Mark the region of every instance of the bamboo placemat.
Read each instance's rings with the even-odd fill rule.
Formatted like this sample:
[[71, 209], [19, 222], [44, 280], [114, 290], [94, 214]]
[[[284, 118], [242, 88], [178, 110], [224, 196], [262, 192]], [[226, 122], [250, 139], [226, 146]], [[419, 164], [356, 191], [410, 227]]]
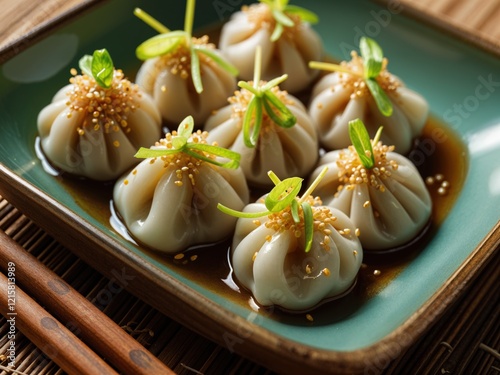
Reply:
[[[0, 228], [100, 309], [153, 354], [179, 374], [272, 374], [272, 372], [213, 343], [168, 318], [124, 290], [117, 291], [108, 298], [102, 299], [102, 292], [108, 290], [110, 281], [96, 272], [38, 227], [4, 199], [0, 197]], [[500, 374], [500, 356], [498, 351], [500, 346], [500, 286], [498, 274], [500, 259], [498, 250], [490, 263], [486, 265], [480, 277], [475, 280], [430, 331], [404, 353], [395, 346], [390, 357], [382, 358], [368, 373], [396, 374]], [[407, 13], [498, 54], [500, 50], [500, 0], [403, 0], [398, 2]], [[84, 9], [88, 2], [80, 0], [45, 0], [42, 6], [30, 0], [9, 1], [0, 0], [0, 4], [4, 5], [0, 25], [0, 49], [11, 48], [13, 53], [25, 46], [27, 42], [19, 42], [21, 36], [32, 33], [38, 28], [43, 28], [48, 16], [57, 17], [71, 9]], [[54, 374], [64, 374], [62, 370], [24, 336], [18, 332], [16, 358], [17, 370], [29, 375]], [[6, 361], [2, 356], [8, 345], [7, 335], [9, 327], [5, 318], [0, 318], [0, 364], [5, 365]], [[0, 375], [11, 374], [0, 370]]]

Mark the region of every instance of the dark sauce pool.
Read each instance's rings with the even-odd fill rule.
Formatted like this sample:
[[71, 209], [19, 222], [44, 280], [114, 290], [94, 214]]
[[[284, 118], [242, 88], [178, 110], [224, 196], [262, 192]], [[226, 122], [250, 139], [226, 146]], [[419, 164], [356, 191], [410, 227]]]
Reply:
[[[426, 245], [439, 228], [456, 201], [465, 180], [468, 167], [466, 148], [453, 131], [431, 117], [425, 126], [422, 136], [416, 140], [414, 148], [407, 156], [415, 163], [425, 181], [430, 176], [436, 181], [428, 186], [433, 202], [433, 211], [428, 225], [422, 234], [415, 240], [394, 252], [383, 254], [365, 252], [363, 264], [358, 275], [358, 280], [352, 291], [343, 297], [318, 306], [309, 313], [315, 322], [306, 319], [305, 313], [295, 314], [284, 312], [276, 308], [259, 308], [255, 303], [250, 293], [239, 286], [233, 277], [229, 261], [230, 240], [214, 245], [193, 248], [182, 255], [172, 256], [153, 251], [144, 246], [139, 246], [140, 251], [178, 273], [229, 300], [287, 324], [302, 325], [322, 325], [341, 320], [353, 313], [364, 303], [382, 290], [416, 257], [424, 250]], [[104, 225], [113, 230], [110, 221], [111, 214], [110, 205], [112, 198], [113, 183], [103, 183], [75, 178], [66, 174], [55, 177], [74, 199], [78, 205]], [[443, 181], [447, 181], [449, 185], [444, 195], [437, 192]]]

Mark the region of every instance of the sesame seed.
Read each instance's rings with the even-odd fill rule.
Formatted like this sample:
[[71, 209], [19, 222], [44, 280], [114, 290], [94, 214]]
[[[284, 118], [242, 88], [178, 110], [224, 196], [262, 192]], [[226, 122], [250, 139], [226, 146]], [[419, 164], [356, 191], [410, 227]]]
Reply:
[[329, 269], [328, 268], [324, 268], [323, 270], [323, 274], [328, 277], [328, 275], [329, 277], [331, 273]]
[[123, 181], [124, 185], [128, 185], [129, 183], [128, 179], [126, 179]]
[[175, 255], [174, 258], [174, 259], [179, 260], [183, 259], [184, 257], [184, 253], [179, 253]]
[[358, 238], [360, 235], [360, 228], [356, 228], [355, 230], [355, 234]]
[[255, 260], [258, 254], [258, 252], [254, 252], [253, 256], [252, 257], [252, 261], [256, 261]]
[[381, 273], [381, 271], [379, 270], [374, 270], [373, 274], [376, 276], [379, 276]]
[[313, 315], [307, 314], [306, 315], [306, 319], [311, 322], [315, 321], [313, 320], [315, 319], [311, 316]]
[[439, 187], [437, 191], [439, 195], [443, 196], [447, 194], [447, 189], [443, 188], [444, 187]]
[[428, 176], [430, 177], [427, 177], [425, 181], [428, 186], [429, 184], [429, 186], [434, 184], [434, 178], [432, 176]]
[[198, 255], [192, 255], [190, 258], [191, 261], [195, 261], [198, 257]]
[[441, 185], [441, 187], [445, 188], [449, 188], [450, 187], [450, 183], [447, 181], [443, 181]]
[[357, 250], [353, 250], [353, 255], [356, 256], [357, 256], [358, 252]]
[[441, 181], [444, 179], [444, 175], [442, 174], [436, 174], [435, 177], [436, 181], [440, 182]]

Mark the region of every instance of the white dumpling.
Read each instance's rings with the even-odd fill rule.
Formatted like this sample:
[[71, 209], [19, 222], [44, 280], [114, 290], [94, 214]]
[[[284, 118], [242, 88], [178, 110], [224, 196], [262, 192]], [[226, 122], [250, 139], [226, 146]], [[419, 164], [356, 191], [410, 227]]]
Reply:
[[[238, 219], [232, 245], [232, 266], [237, 280], [252, 293], [255, 299], [260, 305], [267, 306], [277, 305], [286, 310], [301, 311], [312, 309], [320, 303], [343, 295], [350, 291], [354, 284], [362, 262], [363, 254], [360, 242], [356, 236], [356, 228], [348, 217], [337, 209], [317, 205], [312, 207], [315, 223], [312, 247], [307, 254], [304, 250], [303, 234], [297, 238], [296, 228], [280, 229], [276, 221], [283, 216], [263, 217], [258, 220], [245, 218]], [[257, 202], [245, 207], [244, 212], [259, 212], [266, 211], [265, 203]]]
[[432, 200], [424, 182], [418, 171], [411, 161], [398, 153], [392, 152], [393, 148], [383, 145], [379, 142], [374, 148], [376, 165], [371, 169], [367, 169], [362, 166], [352, 145], [349, 149], [332, 151], [324, 155], [320, 160], [318, 168], [311, 175], [312, 180], [318, 175], [324, 167], [328, 167], [327, 173], [315, 190], [326, 205], [340, 210], [350, 217], [354, 224], [360, 231], [360, 240], [365, 250], [389, 250], [407, 243], [419, 235], [428, 223], [432, 212]]
[[88, 75], [78, 75], [71, 78], [70, 84], [62, 88], [54, 97], [51, 104], [42, 109], [38, 116], [37, 125], [43, 151], [48, 160], [56, 167], [66, 172], [96, 180], [106, 181], [115, 179], [138, 162], [133, 156], [139, 147], [150, 145], [161, 136], [161, 117], [150, 96], [145, 93], [136, 85], [125, 79], [121, 70], [115, 70], [112, 87], [105, 89], [101, 87]]
[[271, 42], [271, 35], [276, 23], [267, 4], [253, 4], [233, 14], [231, 18], [222, 28], [219, 43], [219, 47], [231, 63], [239, 69], [239, 77], [243, 80], [252, 80], [254, 69], [254, 55], [258, 46], [262, 46], [262, 79], [268, 80], [287, 73], [290, 78], [281, 86], [285, 90], [294, 93], [304, 89], [318, 76], [318, 72], [308, 67], [309, 61], [321, 59], [323, 52], [322, 42], [318, 34], [313, 30], [309, 24], [302, 22], [297, 18], [290, 15], [296, 25], [290, 28], [286, 27], [281, 37], [275, 42]]
[[[387, 117], [381, 114], [371, 94], [362, 79], [346, 73], [335, 72], [326, 75], [314, 86], [309, 107], [309, 112], [317, 128], [320, 143], [328, 150], [334, 150], [348, 147], [351, 143], [349, 138], [348, 127], [349, 121], [358, 118], [364, 122], [369, 134], [373, 137], [381, 125], [384, 129], [381, 140], [386, 144], [394, 145], [399, 153], [406, 154], [412, 149], [414, 139], [420, 135], [428, 117], [429, 111], [429, 106], [426, 100], [419, 94], [405, 86], [402, 81], [384, 69], [379, 75], [377, 80], [386, 93], [393, 106], [393, 112], [391, 116]], [[353, 52], [353, 60], [346, 64], [351, 70], [363, 73], [362, 59]]]
[[230, 149], [241, 154], [240, 166], [243, 170], [249, 184], [256, 186], [269, 186], [271, 183], [268, 176], [268, 171], [272, 170], [281, 178], [293, 176], [303, 177], [310, 173], [316, 164], [319, 152], [316, 131], [304, 105], [297, 99], [283, 91], [274, 91], [297, 119], [296, 125], [285, 129], [275, 124], [268, 116], [264, 116], [263, 122], [257, 146], [253, 148], [247, 147], [244, 142], [242, 124], [247, 104], [248, 91], [242, 89], [236, 96], [230, 99], [231, 104], [215, 112], [206, 122], [204, 129], [209, 131], [208, 142], [215, 142], [222, 147]]
[[[234, 169], [226, 169], [192, 157], [181, 152], [172, 155], [145, 159], [132, 171], [118, 180], [115, 185], [113, 193], [114, 204], [121, 218], [133, 237], [141, 243], [153, 249], [170, 254], [186, 250], [191, 246], [218, 242], [230, 237], [236, 223], [236, 218], [224, 214], [217, 209], [218, 202], [241, 210], [249, 201], [249, 193], [245, 178], [240, 168]], [[151, 148], [158, 149], [170, 148], [164, 139]], [[204, 142], [198, 133], [196, 142]]]
[[[188, 115], [192, 115], [196, 123], [202, 124], [213, 111], [225, 105], [228, 97], [233, 94], [236, 87], [236, 77], [200, 53], [200, 70], [203, 90], [200, 94], [196, 92], [191, 76], [189, 50], [181, 51], [146, 60], [141, 66], [136, 77], [137, 84], [153, 97], [155, 103], [159, 109], [164, 120], [170, 123], [178, 124]], [[218, 49], [212, 48], [213, 53], [220, 55]], [[183, 63], [179, 62], [183, 57], [187, 60]], [[206, 39], [201, 39], [207, 43]]]

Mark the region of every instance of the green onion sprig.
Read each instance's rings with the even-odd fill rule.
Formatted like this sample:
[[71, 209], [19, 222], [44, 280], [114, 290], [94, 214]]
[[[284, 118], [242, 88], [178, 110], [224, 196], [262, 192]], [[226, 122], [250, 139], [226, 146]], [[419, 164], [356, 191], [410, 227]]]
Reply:
[[313, 12], [301, 7], [288, 4], [289, 0], [258, 0], [262, 3], [268, 5], [276, 22], [276, 25], [270, 39], [273, 42], [277, 41], [283, 33], [285, 27], [293, 27], [296, 23], [287, 15], [295, 15], [303, 22], [314, 24], [318, 22], [318, 16]]
[[141, 9], [136, 8], [133, 14], [160, 33], [140, 44], [136, 49], [136, 55], [141, 61], [175, 52], [179, 48], [184, 47], [188, 49], [191, 61], [191, 76], [196, 91], [199, 95], [203, 90], [203, 85], [201, 77], [199, 54], [203, 54], [231, 75], [237, 76], [238, 70], [226, 60], [204, 44], [193, 44], [192, 35], [195, 5], [195, 0], [187, 0], [184, 26], [184, 30], [171, 31], [157, 20]]
[[285, 74], [268, 82], [260, 87], [261, 63], [261, 48], [259, 45], [256, 50], [253, 82], [253, 86], [244, 81], [237, 82], [240, 88], [245, 89], [253, 94], [247, 106], [242, 126], [244, 142], [247, 147], [252, 148], [256, 147], [259, 139], [260, 130], [262, 125], [264, 112], [268, 115], [271, 120], [277, 125], [284, 128], [290, 128], [296, 124], [297, 119], [286, 105], [273, 93], [271, 89], [286, 80], [288, 76]]
[[[194, 126], [194, 121], [192, 116], [188, 116], [182, 121], [177, 130], [177, 134], [172, 136], [172, 148], [166, 149], [153, 149], [141, 147], [135, 155], [136, 158], [155, 158], [179, 153], [183, 153], [190, 156], [209, 163], [222, 167], [232, 169], [238, 168], [240, 160], [240, 154], [236, 152], [220, 147], [212, 145], [200, 143], [190, 142], [190, 138], [193, 132]], [[229, 160], [225, 162], [220, 162], [214, 158], [209, 157], [207, 154]]]
[[309, 67], [313, 69], [317, 69], [329, 71], [336, 71], [345, 73], [356, 76], [364, 80], [370, 92], [376, 103], [379, 110], [384, 116], [388, 117], [392, 115], [393, 109], [392, 103], [385, 92], [376, 80], [381, 71], [383, 66], [383, 53], [381, 47], [372, 39], [363, 36], [360, 41], [360, 53], [363, 58], [364, 70], [363, 74], [356, 73], [344, 66], [337, 64], [328, 63], [313, 61], [309, 62]]
[[113, 81], [114, 71], [114, 67], [112, 59], [109, 53], [106, 49], [102, 49], [98, 50], [95, 50], [92, 56], [88, 55], [84, 55], [79, 61], [79, 66], [82, 72], [90, 77], [93, 77], [97, 84], [103, 88], [108, 89], [111, 87]]
[[257, 218], [267, 216], [274, 213], [278, 213], [289, 208], [291, 213], [292, 219], [298, 225], [301, 221], [299, 206], [302, 210], [304, 225], [305, 253], [309, 252], [312, 246], [314, 230], [314, 220], [312, 207], [306, 200], [319, 183], [326, 173], [328, 168], [326, 166], [300, 199], [298, 195], [302, 187], [303, 178], [295, 177], [288, 178], [282, 181], [270, 170], [268, 174], [275, 186], [265, 198], [264, 203], [268, 211], [254, 212], [242, 212], [231, 209], [219, 203], [217, 207], [219, 210], [229, 215], [240, 218]]
[[371, 141], [367, 130], [363, 122], [359, 119], [356, 119], [349, 122], [348, 127], [350, 139], [352, 143], [361, 162], [365, 168], [370, 169], [375, 166], [375, 158], [373, 148], [378, 142], [380, 138], [383, 127], [379, 127], [379, 128], [372, 142]]

